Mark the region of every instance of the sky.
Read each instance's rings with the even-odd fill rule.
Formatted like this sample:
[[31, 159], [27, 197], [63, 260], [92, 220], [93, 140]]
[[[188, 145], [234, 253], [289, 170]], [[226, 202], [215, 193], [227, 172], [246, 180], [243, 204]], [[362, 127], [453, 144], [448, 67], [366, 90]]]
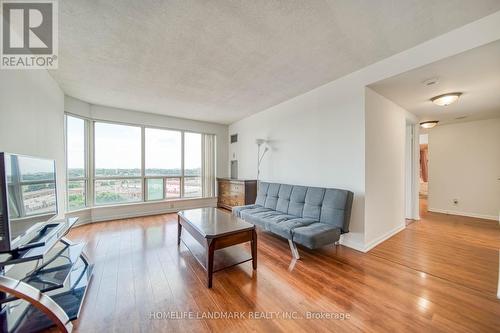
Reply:
[[[54, 161], [52, 160], [23, 156], [19, 155], [18, 158], [19, 167], [21, 175], [33, 173], [54, 173]], [[12, 172], [10, 159], [5, 161], [6, 173], [9, 174]]]
[[[126, 169], [141, 168], [141, 128], [138, 127], [95, 122], [95, 167], [112, 169], [121, 168]], [[181, 167], [181, 132], [158, 129], [147, 128], [145, 134], [146, 149], [145, 147], [146, 168], [156, 168], [169, 169]], [[68, 168], [84, 168], [84, 120], [68, 116], [67, 126], [68, 130]], [[185, 169], [201, 167], [201, 135], [196, 133], [185, 133]]]

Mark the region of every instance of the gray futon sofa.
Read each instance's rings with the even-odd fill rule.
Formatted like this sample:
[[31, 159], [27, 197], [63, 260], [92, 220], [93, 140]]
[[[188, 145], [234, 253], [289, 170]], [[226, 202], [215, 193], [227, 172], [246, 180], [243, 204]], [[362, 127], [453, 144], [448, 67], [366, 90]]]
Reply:
[[248, 222], [259, 226], [273, 233], [288, 239], [294, 259], [299, 257], [295, 242], [311, 249], [315, 249], [329, 244], [333, 244], [339, 240], [341, 234], [349, 232], [349, 223], [353, 198], [353, 193], [347, 190], [328, 188], [311, 187], [264, 182], [260, 182], [255, 204], [243, 206], [233, 207], [233, 214]]

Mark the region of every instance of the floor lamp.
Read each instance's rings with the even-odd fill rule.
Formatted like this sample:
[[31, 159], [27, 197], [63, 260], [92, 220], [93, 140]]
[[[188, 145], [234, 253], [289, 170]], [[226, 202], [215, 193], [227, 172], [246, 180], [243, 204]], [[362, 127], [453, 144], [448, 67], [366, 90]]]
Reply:
[[257, 163], [258, 161], [257, 168], [257, 186], [259, 189], [259, 185], [260, 169], [261, 163], [266, 153], [269, 149], [267, 145], [261, 155], [261, 147], [262, 145], [267, 143], [267, 141], [263, 139], [258, 139], [257, 138], [256, 143], [258, 146], [258, 154]]

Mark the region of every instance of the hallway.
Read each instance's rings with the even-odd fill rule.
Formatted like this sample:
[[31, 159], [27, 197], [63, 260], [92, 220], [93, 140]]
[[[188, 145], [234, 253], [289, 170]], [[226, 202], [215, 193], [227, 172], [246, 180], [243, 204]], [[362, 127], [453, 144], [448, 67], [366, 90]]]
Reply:
[[406, 229], [373, 249], [370, 254], [377, 256], [425, 273], [493, 296], [497, 295], [499, 267], [500, 225], [496, 221], [430, 212], [427, 211], [427, 199], [420, 197], [420, 210], [421, 220], [409, 224]]

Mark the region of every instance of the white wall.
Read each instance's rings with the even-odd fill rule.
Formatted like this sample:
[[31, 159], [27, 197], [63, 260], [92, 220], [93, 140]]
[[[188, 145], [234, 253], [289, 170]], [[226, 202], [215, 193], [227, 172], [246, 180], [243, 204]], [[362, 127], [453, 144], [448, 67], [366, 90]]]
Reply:
[[56, 160], [59, 212], [61, 217], [65, 210], [65, 182], [66, 176], [64, 150], [64, 94], [46, 70], [0, 70], [0, 151], [22, 154], [52, 159]]
[[365, 247], [370, 248], [380, 240], [392, 235], [405, 227], [405, 211], [406, 203], [405, 199], [406, 179], [406, 156], [407, 146], [406, 133], [407, 111], [369, 88], [366, 88], [365, 107], [366, 112], [365, 157]]
[[257, 146], [254, 141], [258, 138], [269, 139], [271, 148], [261, 165], [261, 180], [324, 187], [346, 188], [355, 193], [349, 238], [357, 244], [363, 244], [364, 220], [364, 108], [363, 87], [353, 79], [339, 80], [247, 118], [230, 126], [230, 134], [238, 133], [238, 142], [229, 146], [230, 158], [235, 157], [239, 162], [239, 177], [244, 178], [255, 178], [257, 173]]
[[[365, 87], [372, 83], [491, 42], [500, 39], [500, 11], [489, 16], [426, 42], [301, 95], [230, 125], [229, 134], [238, 133], [239, 143], [229, 145], [229, 159], [239, 159], [239, 177], [252, 178], [256, 176], [256, 138], [266, 138], [272, 140], [272, 148], [262, 165], [261, 180], [330, 187], [346, 188], [355, 192], [355, 198], [351, 220], [351, 232], [343, 237], [341, 242], [348, 246], [365, 251], [375, 244], [372, 240], [376, 232], [370, 232], [365, 240], [365, 225], [373, 220], [369, 218], [365, 222], [365, 200], [371, 200], [365, 197], [365, 98]], [[395, 184], [385, 184], [391, 188], [399, 188], [400, 178], [386, 180]], [[400, 222], [398, 214], [390, 223], [395, 226]], [[388, 204], [385, 208], [399, 211], [400, 207], [392, 207]], [[398, 136], [400, 129], [398, 128], [393, 136]], [[392, 206], [399, 205], [399, 202], [393, 201]]]
[[[151, 126], [200, 132], [204, 133], [215, 134], [217, 143], [216, 151], [217, 155], [217, 164], [216, 177], [227, 177], [229, 165], [227, 154], [228, 136], [228, 126], [219, 124], [184, 119], [128, 110], [108, 107], [91, 104], [66, 95], [65, 100], [65, 111], [72, 114], [81, 116], [96, 120], [113, 121], [125, 123]], [[68, 216], [78, 216], [80, 219], [80, 224], [84, 223], [95, 222], [140, 216], [152, 215], [173, 212], [183, 209], [187, 209], [201, 207], [211, 207], [216, 206], [217, 202], [216, 198], [200, 198], [198, 199], [182, 199], [165, 202], [156, 202], [138, 203], [119, 205], [95, 207], [75, 212], [71, 212]]]
[[[487, 120], [477, 121], [438, 126], [429, 131], [429, 194], [428, 201], [430, 211], [440, 212], [498, 220], [500, 212], [500, 164], [500, 118]], [[454, 206], [453, 199], [458, 199], [458, 204]]]

